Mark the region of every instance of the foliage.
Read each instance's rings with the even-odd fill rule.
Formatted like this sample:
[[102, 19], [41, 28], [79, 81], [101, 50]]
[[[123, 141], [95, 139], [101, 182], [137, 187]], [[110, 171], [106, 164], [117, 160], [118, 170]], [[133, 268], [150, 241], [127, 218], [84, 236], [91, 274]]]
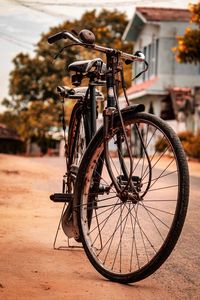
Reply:
[[16, 129], [16, 125], [19, 121], [19, 116], [10, 111], [5, 111], [5, 112], [0, 114], [0, 123], [1, 123], [5, 125], [10, 129], [14, 130]]
[[[191, 132], [189, 131], [185, 131], [178, 134], [178, 135], [186, 154], [188, 157], [200, 160], [200, 132], [195, 135]], [[155, 145], [155, 149], [157, 152], [161, 152], [161, 153], [165, 151], [168, 145], [167, 141], [160, 138], [159, 138], [156, 143]], [[166, 153], [173, 151], [170, 148]]]
[[193, 133], [189, 132], [183, 132], [179, 134], [179, 137], [182, 143], [184, 149], [186, 153], [189, 157], [194, 158], [200, 160], [200, 132], [195, 135]]
[[155, 148], [156, 152], [160, 152], [161, 153], [165, 151], [166, 151], [166, 150], [169, 145], [166, 140], [162, 138], [158, 138], [158, 139], [155, 144]]
[[182, 36], [177, 37], [178, 46], [173, 49], [173, 50], [176, 54], [176, 56], [177, 60], [181, 63], [200, 63], [200, 1], [199, 3], [190, 5], [189, 8], [192, 14], [191, 17], [191, 23], [194, 23], [198, 26], [195, 29], [187, 28], [184, 35]]
[[[59, 124], [59, 119], [60, 107], [57, 102], [56, 87], [59, 85], [70, 85], [69, 74], [65, 66], [75, 60], [88, 59], [97, 55], [101, 57], [101, 54], [85, 50], [79, 47], [72, 47], [68, 49], [60, 55], [60, 59], [58, 59], [52, 64], [53, 58], [62, 46], [66, 45], [66, 41], [60, 41], [50, 46], [47, 42], [47, 37], [62, 30], [66, 30], [70, 31], [73, 29], [78, 32], [85, 27], [93, 31], [96, 37], [96, 43], [121, 49], [122, 51], [131, 52], [132, 44], [122, 44], [121, 37], [127, 24], [126, 14], [116, 11], [109, 11], [105, 9], [98, 13], [94, 10], [85, 13], [79, 20], [69, 21], [52, 28], [47, 33], [43, 34], [35, 49], [35, 54], [32, 58], [29, 54], [20, 53], [13, 59], [14, 68], [10, 75], [9, 93], [11, 97], [10, 99], [4, 99], [3, 103], [10, 111], [5, 113], [6, 124], [13, 127], [13, 119], [17, 120], [15, 127], [22, 138], [26, 141], [36, 135], [39, 139], [48, 131], [51, 126]], [[129, 76], [129, 86], [131, 77], [131, 66], [127, 66], [126, 71]]]
[[178, 134], [179, 138], [183, 144], [184, 141], [185, 142], [190, 142], [193, 137], [194, 136], [192, 132], [188, 131], [185, 131], [181, 132]]

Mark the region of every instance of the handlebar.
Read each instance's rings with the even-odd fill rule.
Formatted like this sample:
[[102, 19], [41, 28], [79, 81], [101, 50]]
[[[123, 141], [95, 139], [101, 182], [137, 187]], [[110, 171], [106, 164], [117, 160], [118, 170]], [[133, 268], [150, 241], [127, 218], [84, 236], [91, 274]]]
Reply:
[[104, 53], [111, 53], [115, 52], [120, 54], [122, 58], [125, 62], [127, 64], [134, 62], [134, 61], [145, 62], [145, 58], [144, 54], [140, 51], [138, 51], [133, 55], [111, 48], [100, 46], [94, 43], [95, 42], [95, 38], [94, 34], [90, 31], [86, 29], [83, 29], [79, 34], [77, 38], [74, 34], [73, 34], [67, 31], [65, 31], [59, 32], [53, 35], [48, 38], [48, 43], [51, 44], [63, 39], [68, 39], [76, 43], [76, 45], [84, 46], [84, 47], [88, 48]]
[[48, 38], [48, 43], [51, 44], [52, 44], [62, 39], [67, 39], [67, 38], [75, 42], [80, 43], [82, 42], [71, 33], [67, 31], [61, 31], [63, 32], [59, 32], [53, 35]]

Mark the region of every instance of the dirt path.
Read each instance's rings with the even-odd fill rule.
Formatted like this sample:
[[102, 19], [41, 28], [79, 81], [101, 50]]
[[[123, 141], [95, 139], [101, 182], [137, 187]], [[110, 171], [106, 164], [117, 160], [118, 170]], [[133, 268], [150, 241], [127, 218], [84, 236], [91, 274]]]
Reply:
[[[174, 265], [177, 269], [176, 259], [182, 260], [177, 264], [185, 269], [189, 259], [180, 255], [180, 247], [186, 247], [185, 243], [190, 241], [181, 240], [176, 250], [165, 265], [154, 275], [139, 283], [130, 285], [122, 285], [110, 282], [101, 277], [88, 262], [82, 249], [64, 250], [53, 250], [52, 245], [62, 205], [51, 203], [48, 199], [50, 193], [60, 190], [59, 180], [63, 172], [63, 167], [60, 159], [50, 158], [27, 158], [4, 155], [0, 155], [0, 282], [0, 299], [8, 300], [54, 299], [58, 300], [67, 299], [96, 300], [117, 299], [163, 299], [200, 299], [199, 293], [199, 283], [192, 282], [190, 276], [186, 277], [189, 272], [198, 272], [198, 256], [196, 265], [191, 264], [183, 275], [182, 270], [174, 270]], [[61, 233], [58, 240], [58, 245], [67, 245]], [[193, 245], [193, 252], [197, 254], [197, 246]], [[189, 236], [186, 229], [185, 234]]]

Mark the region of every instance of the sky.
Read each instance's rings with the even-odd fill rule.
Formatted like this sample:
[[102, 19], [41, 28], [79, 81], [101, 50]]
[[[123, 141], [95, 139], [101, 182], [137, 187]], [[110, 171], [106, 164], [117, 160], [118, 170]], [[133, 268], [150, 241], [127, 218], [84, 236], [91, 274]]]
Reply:
[[[8, 95], [9, 74], [13, 68], [12, 60], [18, 53], [23, 52], [33, 55], [34, 51], [34, 46], [38, 41], [42, 33], [48, 31], [50, 27], [55, 26], [67, 20], [78, 19], [86, 10], [90, 10], [95, 8], [98, 10], [105, 8], [113, 10], [115, 8], [126, 13], [129, 19], [133, 16], [135, 6], [146, 6], [187, 8], [189, 2], [195, 3], [199, 0], [135, 0], [83, 0], [0, 0], [0, 101]], [[0, 112], [4, 110], [0, 104]]]

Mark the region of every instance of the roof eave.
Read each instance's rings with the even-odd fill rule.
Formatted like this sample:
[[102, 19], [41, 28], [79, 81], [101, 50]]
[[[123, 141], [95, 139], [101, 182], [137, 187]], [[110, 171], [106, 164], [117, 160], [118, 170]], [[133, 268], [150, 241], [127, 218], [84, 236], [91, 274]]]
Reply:
[[140, 98], [147, 96], [164, 96], [169, 94], [169, 92], [165, 90], [141, 90], [143, 91], [139, 91], [128, 95], [128, 99], [131, 100], [137, 99]]
[[136, 41], [139, 34], [144, 25], [148, 22], [146, 20], [142, 15], [142, 14], [137, 11], [136, 11], [133, 17], [129, 22], [126, 28], [122, 37], [122, 40], [131, 41]]

